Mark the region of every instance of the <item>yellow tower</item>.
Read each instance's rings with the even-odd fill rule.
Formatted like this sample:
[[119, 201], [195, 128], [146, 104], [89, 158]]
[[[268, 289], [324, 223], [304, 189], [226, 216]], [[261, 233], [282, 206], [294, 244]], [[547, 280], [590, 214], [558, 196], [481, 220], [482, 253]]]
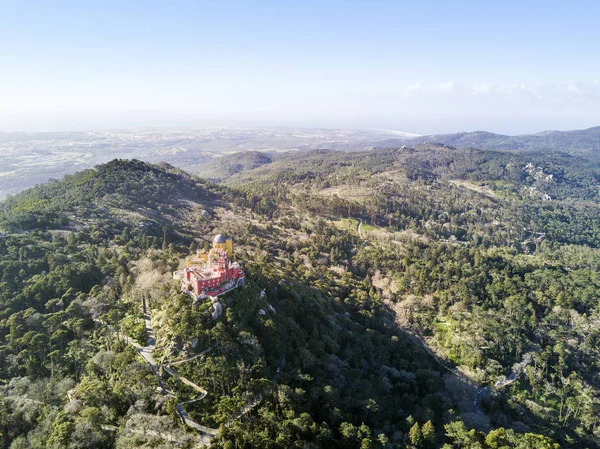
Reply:
[[233, 248], [231, 239], [225, 238], [225, 236], [221, 234], [217, 234], [213, 240], [213, 249], [220, 251], [226, 250], [229, 258], [232, 258], [233, 254]]

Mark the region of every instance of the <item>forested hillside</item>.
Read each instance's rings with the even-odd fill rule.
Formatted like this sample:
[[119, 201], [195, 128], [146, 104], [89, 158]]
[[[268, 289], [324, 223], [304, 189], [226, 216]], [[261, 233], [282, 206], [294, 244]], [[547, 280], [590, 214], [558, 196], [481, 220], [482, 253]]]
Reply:
[[[209, 183], [166, 165], [118, 160], [24, 192], [0, 204], [0, 440], [3, 448], [85, 448], [190, 447], [287, 448], [291, 447], [378, 448], [515, 448], [598, 447], [600, 440], [599, 307], [600, 206], [598, 202], [598, 167], [570, 155], [522, 156], [425, 144], [418, 147], [355, 153], [323, 151], [272, 156], [257, 154], [246, 160], [223, 157], [213, 168], [226, 185]], [[247, 286], [223, 296], [224, 314], [215, 317], [209, 300], [195, 305], [170, 276], [190, 252], [207, 245], [215, 233], [224, 233], [234, 240], [235, 255], [246, 271]], [[161, 380], [135, 348], [151, 346]], [[215, 436], [181, 422], [180, 403], [192, 421], [215, 431]], [[145, 328], [143, 303], [154, 326], [152, 343]], [[202, 399], [180, 376], [206, 391]]]
[[[377, 296], [396, 313], [396, 321], [402, 328], [418, 333], [441, 357], [461, 369], [469, 378], [489, 387], [484, 391], [503, 395], [526, 423], [545, 423], [564, 445], [597, 445], [598, 385], [598, 350], [599, 299], [597, 261], [600, 251], [598, 208], [598, 166], [565, 154], [522, 156], [425, 144], [415, 149], [405, 148], [347, 155], [323, 150], [301, 158], [290, 155], [257, 169], [230, 177], [228, 183], [272, 200], [277, 215], [288, 209], [325, 218], [336, 227], [353, 230], [366, 243], [358, 248], [351, 264], [364, 270]], [[577, 443], [568, 429], [589, 443]]]
[[[455, 146], [461, 148], [479, 148], [483, 149], [524, 152], [566, 152], [599, 161], [600, 155], [600, 125], [589, 129], [566, 131], [548, 131], [539, 133], [513, 136], [492, 133], [484, 131], [466, 132], [459, 133], [423, 136], [412, 139], [408, 142], [400, 142], [413, 146], [425, 142], [433, 142]], [[381, 142], [382, 146], [395, 146], [399, 144], [393, 141]]]

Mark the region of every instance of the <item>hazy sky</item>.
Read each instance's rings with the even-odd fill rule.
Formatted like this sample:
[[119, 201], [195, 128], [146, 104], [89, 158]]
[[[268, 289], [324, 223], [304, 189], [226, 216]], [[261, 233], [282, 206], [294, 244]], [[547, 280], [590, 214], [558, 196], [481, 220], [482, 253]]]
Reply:
[[600, 1], [375, 1], [159, 1], [71, 1], [36, 2], [0, 0], [0, 130], [74, 130], [111, 127], [201, 125], [285, 126], [379, 128], [425, 133], [482, 129], [510, 133], [591, 127], [600, 124]]

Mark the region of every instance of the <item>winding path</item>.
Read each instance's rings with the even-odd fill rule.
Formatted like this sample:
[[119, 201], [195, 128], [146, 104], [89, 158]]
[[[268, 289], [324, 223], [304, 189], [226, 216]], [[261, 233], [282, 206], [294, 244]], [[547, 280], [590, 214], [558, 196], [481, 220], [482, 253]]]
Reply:
[[[209, 445], [212, 439], [217, 436], [219, 430], [211, 427], [205, 426], [191, 419], [184, 407], [185, 405], [197, 402], [205, 398], [208, 392], [204, 389], [178, 373], [174, 366], [188, 362], [202, 356], [215, 348], [212, 346], [195, 355], [178, 361], [161, 365], [165, 372], [176, 378], [196, 391], [200, 394], [194, 399], [177, 403], [176, 410], [183, 423], [199, 432], [201, 436], [202, 444]], [[176, 397], [167, 387], [160, 373], [159, 367], [152, 355], [155, 349], [155, 344], [156, 340], [146, 300], [146, 298], [143, 298], [143, 309], [148, 345], [143, 347], [127, 337], [127, 342], [131, 344], [137, 348], [139, 353], [150, 366], [157, 378], [160, 386], [164, 393], [172, 397]], [[244, 406], [231, 418], [224, 425], [228, 427], [251, 410], [262, 401], [263, 395], [258, 395], [250, 402]], [[284, 364], [285, 366], [285, 356], [283, 356]]]
[[[201, 436], [202, 443], [208, 445], [211, 441], [218, 433], [218, 429], [211, 428], [200, 424], [191, 419], [184, 407], [184, 405], [196, 402], [202, 400], [208, 393], [207, 391], [186, 378], [179, 375], [176, 370], [171, 367], [174, 365], [183, 363], [194, 359], [213, 348], [209, 348], [196, 356], [170, 364], [164, 365], [163, 368], [169, 375], [173, 376], [196, 391], [201, 394], [192, 400], [180, 402], [176, 406], [176, 410], [183, 423], [199, 432]], [[141, 347], [136, 343], [139, 353], [150, 366], [157, 378], [160, 386], [164, 393], [172, 397], [176, 397], [167, 387], [160, 374], [158, 365], [152, 355], [155, 349], [155, 344], [156, 340], [145, 296], [143, 299], [143, 309], [146, 331], [148, 342], [147, 346]]]
[[[176, 404], [176, 411], [185, 425], [192, 428], [200, 433], [200, 440], [203, 445], [210, 445], [212, 439], [216, 437], [220, 430], [199, 424], [191, 418], [185, 409], [184, 405], [193, 403], [204, 399], [208, 393], [206, 390], [179, 374], [173, 366], [183, 364], [201, 356], [214, 349], [214, 345], [191, 357], [165, 364], [164, 365], [162, 359], [160, 364], [154, 359], [153, 354], [156, 348], [156, 339], [145, 296], [143, 299], [143, 310], [147, 340], [147, 346], [142, 346], [134, 340], [126, 335], [118, 332], [119, 337], [132, 347], [136, 348], [137, 351], [150, 367], [157, 379], [161, 390], [165, 394], [170, 397], [177, 397], [167, 386], [160, 373], [160, 366], [170, 375], [176, 378], [196, 391], [200, 393], [197, 397], [191, 400], [180, 402]], [[231, 418], [224, 425], [230, 427], [233, 423], [251, 410], [262, 401], [263, 395], [259, 394], [250, 402], [245, 405]], [[108, 326], [106, 323], [98, 319], [93, 320], [103, 325]], [[285, 366], [285, 355], [282, 355], [283, 364], [281, 365]], [[114, 329], [112, 333], [117, 333]]]

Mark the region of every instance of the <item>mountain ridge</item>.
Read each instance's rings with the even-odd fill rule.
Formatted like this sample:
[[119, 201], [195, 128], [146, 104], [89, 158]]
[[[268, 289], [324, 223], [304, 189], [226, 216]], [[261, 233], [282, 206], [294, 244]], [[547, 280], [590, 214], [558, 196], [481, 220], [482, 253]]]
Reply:
[[531, 134], [525, 134], [513, 136], [493, 133], [486, 131], [463, 132], [450, 134], [438, 134], [422, 136], [410, 140], [404, 144], [411, 145], [427, 142], [435, 142], [452, 145], [461, 148], [469, 148], [469, 147], [492, 150], [521, 151], [527, 152], [536, 151], [546, 152], [551, 151], [560, 151], [597, 158], [600, 152], [600, 126], [580, 130], [558, 131], [552, 130]]

